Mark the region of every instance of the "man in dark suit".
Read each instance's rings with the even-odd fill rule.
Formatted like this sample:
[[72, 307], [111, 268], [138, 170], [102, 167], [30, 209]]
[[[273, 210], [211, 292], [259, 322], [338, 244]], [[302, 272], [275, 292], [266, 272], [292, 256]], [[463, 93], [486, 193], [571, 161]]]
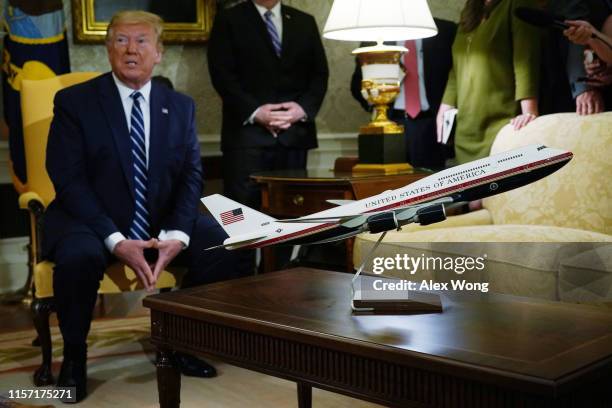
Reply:
[[[43, 251], [46, 257], [55, 262], [53, 281], [59, 326], [64, 340], [64, 359], [57, 385], [76, 387], [77, 401], [86, 396], [86, 342], [100, 280], [106, 267], [113, 261], [119, 260], [132, 268], [147, 289], [152, 289], [161, 271], [172, 261], [179, 261], [190, 268], [183, 284], [189, 286], [229, 277], [236, 271], [235, 261], [224, 251], [202, 251], [207, 247], [218, 245], [227, 236], [213, 219], [198, 214], [197, 206], [202, 189], [200, 152], [195, 127], [195, 108], [193, 100], [151, 80], [153, 68], [162, 58], [162, 20], [156, 15], [140, 11], [124, 11], [114, 16], [109, 25], [106, 44], [112, 72], [57, 93], [47, 149], [47, 169], [57, 195], [46, 211], [43, 235]], [[184, 375], [215, 376], [214, 368], [194, 358], [179, 356], [177, 360]]]
[[[451, 50], [456, 30], [456, 24], [444, 20], [434, 19], [438, 29], [438, 34], [434, 37], [422, 39], [420, 45], [416, 44], [417, 63], [419, 67], [420, 95], [420, 109], [411, 115], [408, 111], [404, 97], [404, 88], [395, 102], [393, 109], [389, 109], [389, 118], [394, 121], [404, 126], [407, 150], [406, 155], [407, 162], [416, 167], [439, 169], [444, 167], [446, 158], [452, 153], [446, 146], [437, 143], [436, 132], [436, 116], [445, 88], [449, 72], [452, 66], [452, 57]], [[357, 61], [351, 84], [351, 93], [366, 111], [371, 111], [371, 107], [361, 94], [362, 71]], [[399, 45], [405, 45], [402, 41]]]
[[327, 89], [328, 69], [326, 58], [314, 17], [295, 9], [281, 4], [279, 0], [249, 0], [219, 12], [213, 26], [208, 47], [208, 60], [211, 79], [223, 102], [223, 120], [221, 133], [224, 169], [224, 189], [226, 195], [244, 204], [257, 208], [260, 201], [260, 190], [248, 177], [257, 171], [284, 169], [305, 169], [307, 150], [317, 147], [315, 119]]

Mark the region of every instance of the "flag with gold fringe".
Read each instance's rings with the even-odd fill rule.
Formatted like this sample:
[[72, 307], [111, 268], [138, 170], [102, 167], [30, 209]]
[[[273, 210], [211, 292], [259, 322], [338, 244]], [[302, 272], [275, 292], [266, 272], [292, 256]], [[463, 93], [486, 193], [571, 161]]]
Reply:
[[4, 38], [4, 44], [2, 72], [3, 78], [3, 95], [4, 117], [9, 130], [9, 143], [12, 175], [15, 187], [20, 192], [25, 191], [27, 180], [19, 93], [22, 79], [43, 79], [69, 72], [70, 66], [64, 14], [62, 0], [5, 0], [4, 5], [4, 26], [7, 34]]

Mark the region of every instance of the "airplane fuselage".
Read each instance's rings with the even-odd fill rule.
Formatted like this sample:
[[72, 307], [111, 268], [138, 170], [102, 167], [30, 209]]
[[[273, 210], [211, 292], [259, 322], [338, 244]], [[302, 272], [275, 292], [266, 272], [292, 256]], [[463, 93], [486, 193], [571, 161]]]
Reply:
[[[303, 217], [299, 220], [341, 217], [357, 214], [372, 215], [394, 211], [442, 199], [453, 203], [476, 200], [507, 191], [522, 186], [549, 175], [563, 166], [573, 157], [571, 152], [550, 148], [540, 145], [530, 145], [450, 168], [431, 175], [401, 188], [384, 192], [380, 194]], [[339, 221], [303, 223], [284, 222], [279, 220], [262, 222], [257, 233], [258, 239], [246, 243], [240, 236], [228, 238], [224, 243], [228, 249], [247, 248], [256, 248], [279, 244], [307, 244], [345, 239], [364, 231], [364, 226], [345, 227]]]

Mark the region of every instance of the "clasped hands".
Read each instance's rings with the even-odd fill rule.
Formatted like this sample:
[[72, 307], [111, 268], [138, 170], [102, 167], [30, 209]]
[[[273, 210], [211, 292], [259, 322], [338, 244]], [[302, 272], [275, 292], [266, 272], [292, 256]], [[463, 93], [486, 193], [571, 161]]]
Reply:
[[303, 119], [306, 116], [305, 112], [301, 106], [295, 102], [291, 101], [277, 104], [266, 104], [259, 107], [254, 119], [259, 124], [263, 126], [276, 138], [280, 132], [288, 129], [296, 122]]
[[[153, 238], [147, 241], [137, 240], [124, 240], [119, 242], [115, 247], [113, 253], [119, 260], [134, 270], [140, 280], [147, 291], [153, 291], [158, 278], [161, 273], [167, 266], [181, 251], [183, 247], [183, 243], [178, 240], [167, 240], [161, 241]], [[158, 256], [156, 262], [150, 265], [144, 257], [144, 249], [158, 249]]]

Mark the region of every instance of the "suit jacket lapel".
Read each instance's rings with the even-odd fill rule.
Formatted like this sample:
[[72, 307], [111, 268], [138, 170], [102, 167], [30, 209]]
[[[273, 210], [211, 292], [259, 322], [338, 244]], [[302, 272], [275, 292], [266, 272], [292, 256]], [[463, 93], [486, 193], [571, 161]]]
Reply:
[[[256, 29], [264, 42], [267, 46], [271, 55], [277, 58], [272, 42], [265, 23], [262, 17], [252, 1], [248, 1], [248, 5], [246, 8], [246, 20], [250, 26], [253, 22]], [[282, 45], [284, 48], [284, 41]]]
[[105, 114], [110, 127], [123, 171], [132, 198], [134, 198], [134, 184], [133, 161], [131, 153], [131, 141], [122, 102], [120, 99], [119, 93], [110, 73], [108, 73], [100, 83], [99, 90], [100, 103]]
[[281, 42], [282, 44], [281, 55], [281, 59], [284, 59], [287, 55], [287, 51], [291, 50], [290, 45], [294, 31], [294, 22], [291, 15], [290, 11], [281, 4], [281, 8], [282, 26], [282, 38]]
[[159, 186], [159, 181], [164, 168], [164, 153], [168, 147], [168, 134], [169, 106], [166, 99], [166, 93], [162, 86], [152, 83], [150, 99], [150, 130], [149, 161], [148, 165], [149, 173], [149, 187], [148, 191], [150, 204], [156, 201], [151, 198], [156, 196]]
[[431, 97], [432, 93], [431, 84], [435, 81], [427, 81], [427, 73], [433, 73], [434, 67], [430, 65], [434, 62], [433, 57], [435, 54], [434, 43], [436, 37], [432, 37], [430, 38], [426, 38], [422, 40], [422, 47], [423, 71], [425, 76], [424, 80], [425, 88], [426, 95], [428, 95], [428, 100], [430, 103], [430, 109], [431, 107]]

